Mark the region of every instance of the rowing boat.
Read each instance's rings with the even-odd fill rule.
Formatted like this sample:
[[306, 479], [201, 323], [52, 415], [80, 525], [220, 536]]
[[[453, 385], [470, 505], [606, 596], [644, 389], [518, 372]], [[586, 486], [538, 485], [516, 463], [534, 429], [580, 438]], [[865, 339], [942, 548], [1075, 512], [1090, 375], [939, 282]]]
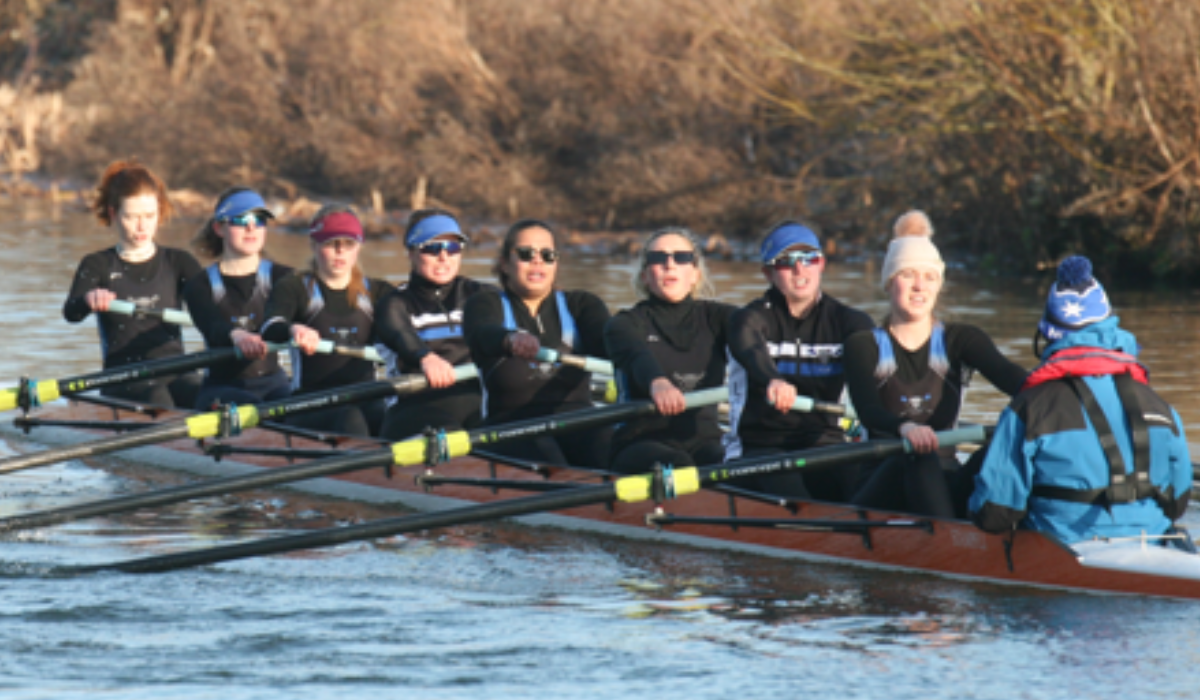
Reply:
[[[820, 562], [837, 562], [1002, 583], [1084, 591], [1200, 599], [1200, 558], [1148, 541], [1089, 543], [1076, 550], [1039, 533], [1019, 531], [1003, 536], [985, 534], [969, 523], [809, 501], [790, 501], [729, 486], [723, 486], [662, 504], [605, 504], [522, 518], [523, 522], [701, 547], [734, 550]], [[474, 456], [458, 458], [432, 467], [373, 469], [299, 483], [294, 487], [321, 495], [378, 503], [394, 503], [420, 510], [437, 510], [522, 497], [537, 492], [594, 484], [611, 479], [607, 473]], [[115, 458], [201, 475], [220, 476], [279, 467], [296, 458], [378, 447], [378, 442], [310, 434], [289, 434], [259, 430], [213, 444], [183, 440], [125, 451]], [[90, 440], [109, 421], [143, 423], [179, 416], [168, 411], [138, 412], [117, 402], [102, 405], [87, 403], [56, 404], [39, 412], [33, 421], [4, 422], [0, 432], [11, 441], [27, 441], [26, 428], [39, 444], [64, 445]]]

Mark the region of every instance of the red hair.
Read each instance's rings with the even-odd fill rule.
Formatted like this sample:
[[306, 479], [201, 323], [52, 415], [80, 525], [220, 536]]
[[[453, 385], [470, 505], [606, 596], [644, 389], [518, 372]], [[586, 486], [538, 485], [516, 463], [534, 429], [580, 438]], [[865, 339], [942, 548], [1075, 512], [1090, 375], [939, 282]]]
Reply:
[[118, 210], [125, 199], [146, 194], [153, 194], [158, 200], [160, 223], [169, 220], [173, 212], [164, 183], [146, 167], [133, 160], [127, 161], [116, 161], [109, 165], [101, 177], [91, 209], [103, 225], [108, 226], [113, 222], [111, 212]]

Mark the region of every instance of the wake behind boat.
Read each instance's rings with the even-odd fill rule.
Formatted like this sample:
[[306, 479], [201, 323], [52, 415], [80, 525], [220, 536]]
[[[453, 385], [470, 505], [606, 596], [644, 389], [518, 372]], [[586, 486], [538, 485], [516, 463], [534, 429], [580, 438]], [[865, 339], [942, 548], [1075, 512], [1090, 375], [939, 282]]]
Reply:
[[[1086, 591], [1200, 599], [1200, 557], [1162, 546], [1158, 540], [1084, 543], [1075, 550], [1039, 533], [1021, 530], [1006, 536], [984, 534], [971, 523], [813, 501], [788, 500], [725, 485], [656, 505], [651, 502], [585, 506], [527, 519], [536, 524], [695, 547], [733, 550], [826, 563], [846, 563], [1000, 583]], [[394, 503], [422, 511], [447, 511], [472, 503], [501, 503], [552, 490], [565, 490], [605, 483], [616, 476], [606, 472], [531, 464], [497, 457], [460, 457], [431, 468], [372, 469], [298, 483], [293, 487], [313, 493], [360, 501]], [[377, 448], [378, 444], [365, 440], [322, 441], [314, 436], [285, 435], [259, 430], [220, 442], [221, 461], [200, 452], [192, 440], [181, 440], [122, 453], [121, 458], [157, 468], [215, 477], [277, 469], [287, 464], [286, 450], [306, 457]], [[49, 407], [38, 418], [67, 421], [126, 420], [148, 422], [148, 417], [117, 408], [79, 403]], [[68, 445], [96, 438], [96, 432], [69, 426], [34, 427], [33, 439], [45, 444]], [[1, 431], [11, 442], [29, 439], [7, 422]], [[156, 416], [158, 421], [174, 417], [170, 412]]]

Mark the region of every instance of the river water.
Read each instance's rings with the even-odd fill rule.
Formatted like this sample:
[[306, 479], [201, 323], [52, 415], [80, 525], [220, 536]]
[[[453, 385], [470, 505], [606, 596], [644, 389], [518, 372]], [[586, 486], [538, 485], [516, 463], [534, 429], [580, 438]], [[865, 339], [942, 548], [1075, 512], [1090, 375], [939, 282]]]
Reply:
[[[260, 516], [296, 496], [282, 492], [271, 501], [246, 503], [214, 499], [153, 514], [89, 521], [0, 538], [0, 698], [392, 698], [658, 697], [699, 698], [1050, 698], [1187, 697], [1200, 689], [1200, 604], [1043, 591], [665, 546], [507, 524], [463, 528], [301, 555], [244, 561], [158, 576], [55, 575], [53, 566], [113, 561], [208, 536], [214, 540], [254, 527], [258, 537], [306, 520], [330, 519], [335, 504], [299, 500], [294, 524]], [[5, 387], [24, 374], [46, 379], [91, 371], [99, 365], [94, 325], [66, 325], [58, 312], [75, 266], [82, 255], [110, 244], [109, 234], [75, 211], [54, 211], [36, 203], [0, 208], [0, 322], [0, 379]], [[1187, 293], [1132, 293], [1108, 289], [1125, 325], [1139, 336], [1156, 385], [1192, 426], [1200, 420], [1193, 356], [1200, 343], [1200, 299]], [[1029, 339], [1045, 297], [1035, 281], [989, 281], [956, 269], [945, 295], [949, 317], [981, 325], [1013, 359], [1030, 366]], [[0, 513], [9, 514], [146, 488], [142, 481], [113, 464], [73, 462], [0, 477]], [[632, 302], [629, 261], [572, 254], [562, 265], [569, 286], [593, 289], [617, 309]], [[879, 317], [885, 305], [872, 261], [831, 262], [825, 289]], [[721, 299], [743, 304], [764, 288], [754, 264], [717, 261], [712, 267]], [[370, 242], [369, 273], [402, 280], [407, 262], [400, 242]], [[967, 418], [991, 423], [1005, 399], [980, 379], [970, 396]], [[270, 247], [277, 260], [297, 265], [307, 257], [303, 238], [275, 234]], [[487, 278], [491, 251], [473, 251], [466, 273]], [[185, 242], [190, 226], [178, 223], [163, 233], [164, 243]], [[1200, 430], [1191, 431], [1192, 454], [1200, 454]], [[356, 517], [375, 517], [377, 509], [361, 506]]]

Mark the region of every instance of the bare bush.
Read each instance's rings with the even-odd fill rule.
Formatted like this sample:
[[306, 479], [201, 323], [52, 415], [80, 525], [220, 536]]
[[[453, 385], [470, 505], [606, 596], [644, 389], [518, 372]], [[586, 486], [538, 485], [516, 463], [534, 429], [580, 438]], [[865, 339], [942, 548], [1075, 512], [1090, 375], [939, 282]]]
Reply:
[[917, 0], [901, 3], [853, 0], [841, 4], [840, 22], [825, 27], [828, 38], [807, 44], [799, 39], [809, 5], [789, 0], [769, 2], [765, 11], [787, 20], [752, 32], [727, 22], [720, 37], [723, 59], [743, 82], [796, 122], [815, 125], [841, 145], [870, 145], [876, 157], [856, 158], [844, 147], [840, 165], [853, 173], [851, 180], [876, 189], [881, 208], [867, 214], [879, 231], [894, 212], [916, 205], [939, 212], [986, 261], [1027, 269], [1034, 263], [1048, 264], [1067, 251], [1083, 251], [1124, 272], [1184, 275], [1200, 266], [1197, 236], [1200, 231], [1200, 10], [1186, 0], [1066, 0], [1050, 3], [1033, 0]]

